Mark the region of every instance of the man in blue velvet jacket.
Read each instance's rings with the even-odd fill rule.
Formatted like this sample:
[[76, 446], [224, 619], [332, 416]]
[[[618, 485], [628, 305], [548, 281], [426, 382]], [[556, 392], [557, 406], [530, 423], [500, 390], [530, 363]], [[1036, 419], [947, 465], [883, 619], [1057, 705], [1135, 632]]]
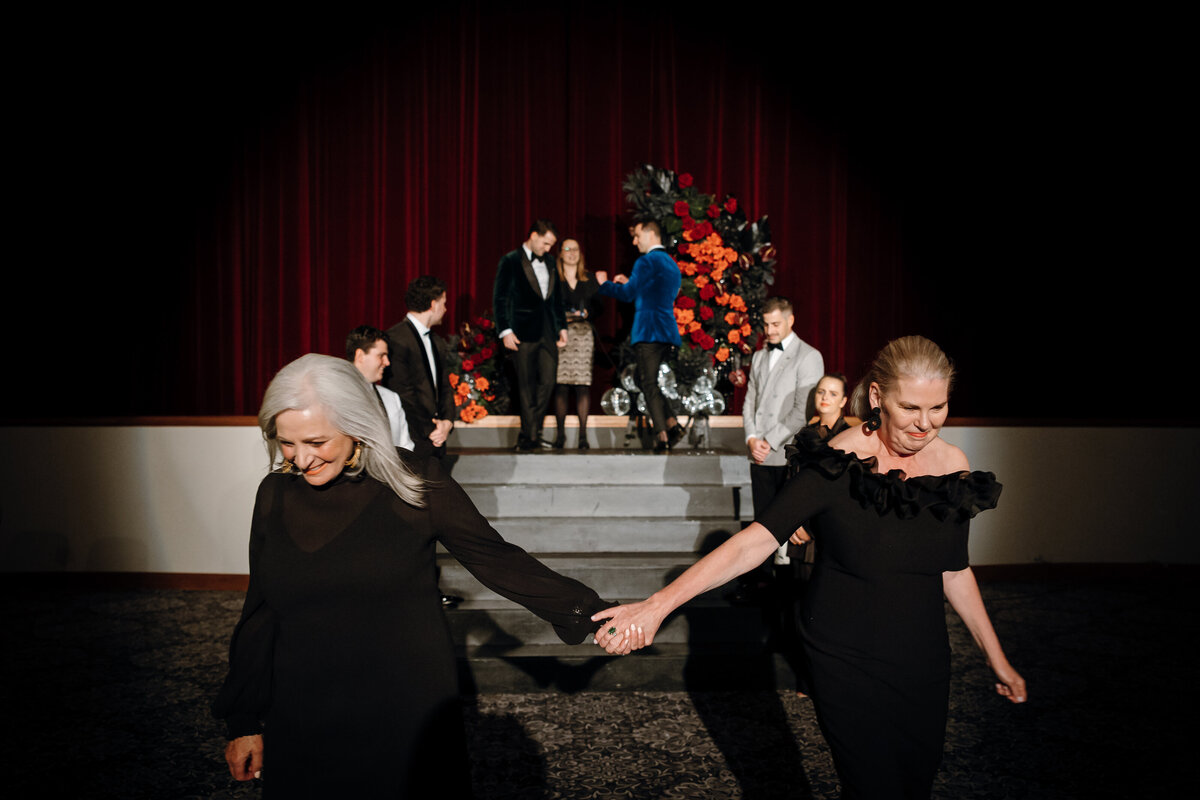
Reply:
[[608, 282], [606, 272], [597, 271], [598, 293], [625, 302], [634, 302], [635, 310], [631, 339], [638, 369], [638, 382], [646, 397], [646, 405], [657, 436], [654, 452], [666, 452], [682, 437], [683, 431], [673, 416], [668, 416], [668, 410], [657, 381], [659, 365], [669, 358], [672, 348], [679, 347], [680, 339], [673, 309], [681, 284], [681, 275], [679, 267], [663, 246], [661, 228], [656, 220], [637, 223], [633, 230], [633, 243], [643, 255], [635, 262], [631, 276], [616, 275], [613, 282]]

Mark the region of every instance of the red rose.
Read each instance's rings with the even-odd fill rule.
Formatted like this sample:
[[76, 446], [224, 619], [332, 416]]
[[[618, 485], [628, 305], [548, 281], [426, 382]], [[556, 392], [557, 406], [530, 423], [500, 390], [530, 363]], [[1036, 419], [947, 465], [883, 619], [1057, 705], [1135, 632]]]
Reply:
[[486, 339], [482, 333], [478, 333], [474, 336], [474, 340], [477, 345], [482, 345]]
[[680, 200], [675, 203], [673, 209], [676, 216], [683, 217], [688, 216], [690, 212], [689, 205], [686, 201]]
[[696, 304], [695, 300], [685, 295], [680, 295], [675, 302], [675, 306], [682, 309], [687, 309], [694, 308]]
[[710, 217], [716, 219], [720, 214], [720, 207], [715, 204], [709, 206], [706, 213]]
[[697, 274], [708, 274], [712, 272], [712, 266], [708, 264], [702, 263], [698, 263], [696, 268]]
[[688, 173], [681, 173], [678, 177], [677, 181], [680, 188], [688, 188], [693, 184], [694, 180], [692, 175]]
[[701, 345], [705, 350], [709, 350], [713, 348], [716, 343], [714, 338], [706, 334], [703, 334]]
[[490, 347], [488, 348], [483, 348], [480, 354], [482, 360], [488, 360], [493, 356], [494, 352]]
[[464, 359], [462, 362], [462, 369], [466, 372], [473, 370], [475, 365], [473, 361], [469, 359]]
[[711, 307], [706, 305], [701, 307], [699, 311], [699, 315], [701, 320], [705, 321], [709, 320], [713, 318], [713, 311]]
[[701, 288], [699, 293], [701, 300], [710, 300], [717, 295], [717, 289], [715, 285], [710, 283]]
[[683, 216], [681, 220], [683, 231], [689, 231], [696, 227], [695, 221], [689, 216]]
[[732, 197], [727, 198], [724, 204], [724, 207], [727, 212], [731, 214], [736, 213], [737, 209], [737, 198], [730, 196]]
[[714, 231], [712, 225], [707, 220], [696, 225], [695, 234], [695, 239], [703, 239], [713, 234]]
[[700, 344], [705, 336], [704, 332], [699, 329], [691, 331], [689, 335], [693, 343]]
[[685, 255], [689, 253], [690, 249], [690, 244], [686, 242], [683, 242], [678, 245], [677, 249], [678, 253]]

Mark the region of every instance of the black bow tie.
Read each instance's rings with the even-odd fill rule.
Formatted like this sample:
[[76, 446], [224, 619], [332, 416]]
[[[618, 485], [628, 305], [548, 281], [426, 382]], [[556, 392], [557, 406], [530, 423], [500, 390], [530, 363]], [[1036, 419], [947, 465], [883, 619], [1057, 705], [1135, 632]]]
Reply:
[[782, 351], [784, 349], [782, 343], [768, 343], [769, 350], [778, 350]]
[[530, 260], [531, 264], [538, 263], [544, 263], [544, 257], [542, 256], [531, 255]]

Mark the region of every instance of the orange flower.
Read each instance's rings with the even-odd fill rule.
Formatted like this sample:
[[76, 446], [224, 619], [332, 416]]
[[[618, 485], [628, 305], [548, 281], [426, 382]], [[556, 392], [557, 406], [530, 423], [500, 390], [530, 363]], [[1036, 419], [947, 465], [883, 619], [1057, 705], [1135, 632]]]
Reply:
[[470, 394], [471, 388], [466, 382], [462, 382], [457, 385], [456, 391], [457, 395], [465, 397]]
[[704, 275], [697, 275], [694, 279], [694, 283], [697, 288], [702, 288], [709, 283], [709, 278]]
[[693, 321], [688, 323], [687, 330], [689, 332], [701, 329], [701, 325], [698, 321]]
[[457, 385], [459, 381], [459, 376], [453, 372], [448, 375], [448, 380], [451, 386], [453, 387]]
[[747, 337], [751, 335], [752, 329], [748, 323], [744, 323], [740, 329], [742, 336]]
[[718, 362], [723, 362], [727, 360], [730, 354], [730, 351], [726, 347], [722, 346], [715, 352], [715, 357]]
[[696, 274], [696, 264], [688, 261], [679, 262], [680, 271], [685, 275], [692, 276]]
[[738, 325], [740, 320], [740, 315], [736, 312], [731, 311], [724, 315], [724, 321], [731, 326]]
[[490, 385], [487, 379], [483, 376], [476, 378], [475, 383], [478, 390], [482, 392], [486, 392]]
[[674, 308], [674, 314], [678, 324], [685, 325], [691, 322], [694, 318], [694, 311], [690, 309], [686, 309]]
[[728, 334], [728, 339], [731, 344], [737, 344], [741, 338], [741, 334], [740, 330], [736, 329], [731, 329]]
[[717, 295], [714, 300], [718, 305], [725, 306], [729, 305], [731, 296], [727, 293], [722, 292], [722, 293]]
[[741, 296], [735, 294], [731, 295], [730, 304], [732, 308], [738, 311], [746, 311], [747, 308], [743, 299]]

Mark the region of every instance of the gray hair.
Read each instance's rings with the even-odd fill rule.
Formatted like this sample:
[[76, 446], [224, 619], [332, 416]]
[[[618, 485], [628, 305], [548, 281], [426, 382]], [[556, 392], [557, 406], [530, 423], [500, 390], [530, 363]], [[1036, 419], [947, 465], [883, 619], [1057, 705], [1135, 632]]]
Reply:
[[939, 380], [947, 380], [948, 391], [953, 388], [955, 371], [952, 363], [940, 347], [927, 338], [917, 335], [912, 335], [890, 341], [877, 355], [870, 368], [856, 387], [850, 402], [851, 414], [865, 419], [870, 414], [869, 387], [872, 382], [878, 384], [881, 394], [886, 395], [900, 378]]
[[279, 371], [268, 386], [258, 416], [258, 422], [267, 447], [272, 471], [283, 464], [277, 436], [276, 417], [284, 411], [320, 408], [339, 431], [364, 444], [358, 465], [353, 469], [345, 469], [349, 476], [364, 470], [371, 477], [387, 485], [406, 503], [418, 507], [425, 506], [426, 482], [402, 463], [392, 442], [387, 421], [374, 389], [350, 362], [326, 355], [308, 354], [288, 364]]

